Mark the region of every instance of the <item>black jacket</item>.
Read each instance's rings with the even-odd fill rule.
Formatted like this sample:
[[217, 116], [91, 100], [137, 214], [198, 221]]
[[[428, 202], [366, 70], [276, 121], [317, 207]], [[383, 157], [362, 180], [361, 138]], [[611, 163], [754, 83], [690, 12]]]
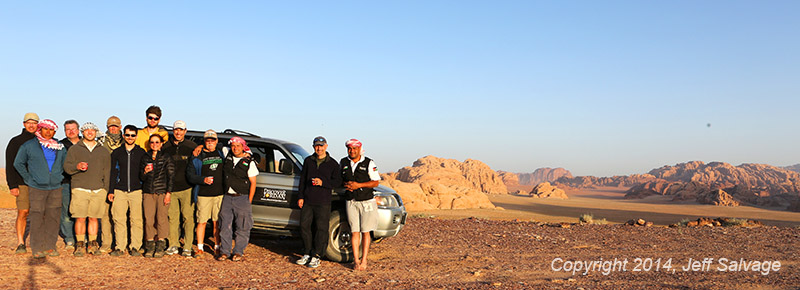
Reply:
[[[175, 172], [175, 166], [170, 156], [162, 151], [159, 151], [156, 156], [155, 161], [152, 157], [152, 153], [148, 152], [142, 159], [139, 170], [142, 181], [142, 189], [143, 193], [149, 193], [162, 194], [173, 191], [173, 183]], [[145, 174], [144, 171], [148, 163], [153, 163], [153, 170]]]
[[187, 181], [187, 177], [185, 173], [187, 169], [188, 162], [192, 157], [193, 151], [198, 145], [191, 141], [192, 140], [185, 139], [177, 145], [174, 144], [174, 139], [170, 138], [164, 145], [162, 151], [168, 154], [172, 157], [175, 167], [176, 173], [174, 181], [174, 188], [177, 192], [191, 188], [191, 185]]
[[[67, 150], [73, 145], [75, 145], [69, 140], [70, 139], [66, 137], [58, 142], [64, 145], [64, 149]], [[64, 178], [62, 181], [62, 184], [69, 184], [71, 181], [71, 175], [67, 174], [69, 173], [64, 172], [63, 174]]]
[[140, 146], [135, 146], [129, 153], [126, 149], [124, 145], [112, 151], [111, 158], [111, 163], [110, 188], [109, 193], [113, 193], [113, 189], [117, 189], [128, 192], [142, 189], [142, 183], [140, 177], [140, 166], [142, 159], [149, 157], [145, 151]]
[[[298, 199], [304, 199], [304, 204], [319, 205], [323, 205], [331, 203], [333, 189], [341, 186], [342, 182], [339, 164], [326, 152], [326, 158], [318, 167], [316, 162], [317, 156], [315, 153], [305, 159], [303, 165], [299, 187]], [[314, 178], [320, 178], [322, 181], [322, 186], [313, 186], [311, 180]]]
[[6, 159], [5, 157], [6, 165], [6, 178], [7, 184], [9, 189], [13, 189], [17, 188], [21, 185], [25, 185], [24, 181], [22, 177], [15, 168], [13, 164], [20, 147], [24, 143], [36, 137], [34, 134], [27, 131], [23, 128], [22, 133], [12, 138], [9, 142], [6, 149]]

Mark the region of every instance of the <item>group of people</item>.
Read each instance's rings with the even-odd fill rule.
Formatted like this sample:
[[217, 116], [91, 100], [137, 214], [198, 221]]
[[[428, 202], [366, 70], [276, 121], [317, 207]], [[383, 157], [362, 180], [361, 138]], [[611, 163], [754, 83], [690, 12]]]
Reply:
[[[109, 254], [116, 257], [127, 253], [133, 256], [158, 257], [177, 254], [189, 257], [204, 255], [205, 228], [209, 219], [214, 222], [214, 248], [207, 250], [219, 260], [241, 261], [253, 223], [250, 205], [255, 192], [255, 179], [258, 174], [255, 164], [244, 151], [248, 144], [241, 137], [234, 137], [229, 142], [230, 148], [217, 149], [217, 134], [212, 130], [205, 131], [203, 147], [185, 139], [186, 122], [175, 121], [171, 138], [164, 127], [159, 125], [162, 111], [157, 105], [146, 109], [147, 126], [141, 129], [133, 125], [121, 126], [120, 118], [113, 116], [107, 119], [105, 134], [100, 134], [98, 126], [88, 121], [79, 127], [77, 121], [69, 120], [64, 123], [65, 138], [60, 141], [53, 138], [59, 126], [50, 119], [40, 120], [36, 113], [25, 113], [22, 133], [10, 140], [6, 152], [7, 181], [10, 191], [16, 198], [18, 213], [16, 223], [18, 243], [15, 253], [22, 254], [28, 252], [25, 242], [26, 220], [30, 221], [30, 246], [34, 259], [60, 255], [55, 246], [60, 233], [64, 240], [66, 250], [76, 256]], [[236, 244], [234, 248], [232, 228], [236, 222]], [[197, 249], [191, 252], [196, 233]]]
[[[177, 254], [189, 257], [202, 257], [207, 251], [218, 260], [242, 261], [253, 224], [251, 205], [256, 188], [257, 166], [244, 139], [237, 137], [230, 138], [227, 147], [218, 148], [217, 133], [210, 129], [204, 133], [204, 144], [198, 145], [185, 138], [187, 127], [184, 121], [175, 121], [171, 138], [165, 128], [159, 125], [162, 113], [158, 106], [151, 106], [145, 111], [147, 126], [140, 129], [133, 125], [121, 126], [121, 120], [115, 116], [108, 118], [104, 135], [94, 123], [87, 122], [80, 126], [76, 120], [68, 120], [62, 124], [66, 137], [60, 141], [53, 138], [58, 128], [57, 124], [49, 119], [40, 120], [36, 113], [25, 113], [22, 132], [10, 140], [6, 149], [7, 181], [11, 194], [16, 197], [17, 211], [16, 228], [18, 243], [16, 254], [27, 253], [25, 241], [26, 221], [30, 221], [30, 246], [34, 259], [60, 255], [55, 246], [60, 233], [64, 240], [65, 248], [76, 256], [109, 254], [116, 257], [127, 253], [133, 256], [158, 257]], [[352, 234], [352, 249], [355, 257], [354, 270], [366, 270], [371, 231], [377, 229], [377, 205], [372, 193], [380, 178], [375, 162], [362, 155], [362, 143], [354, 138], [346, 141], [348, 156], [337, 162], [327, 152], [327, 140], [320, 136], [313, 139], [314, 153], [304, 160], [299, 188], [298, 206], [301, 210], [301, 233], [304, 244], [303, 256], [295, 263], [314, 268], [319, 266], [329, 238], [328, 231], [333, 188], [345, 187], [346, 211]], [[208, 220], [212, 222], [214, 249], [206, 249], [204, 243]], [[196, 249], [191, 250], [196, 236]]]

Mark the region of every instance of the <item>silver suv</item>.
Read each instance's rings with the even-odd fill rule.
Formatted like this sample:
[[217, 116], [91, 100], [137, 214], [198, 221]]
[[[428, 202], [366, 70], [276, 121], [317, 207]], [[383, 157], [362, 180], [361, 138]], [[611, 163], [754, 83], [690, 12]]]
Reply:
[[[257, 181], [256, 193], [252, 203], [254, 230], [275, 235], [300, 237], [300, 209], [297, 204], [297, 200], [302, 162], [310, 154], [297, 144], [280, 140], [265, 138], [246, 132], [227, 129], [218, 133], [220, 146], [227, 143], [230, 138], [238, 135], [247, 141], [260, 172]], [[340, 262], [352, 261], [351, 234], [346, 218], [342, 187], [333, 191], [332, 211], [329, 222], [329, 242], [325, 253], [329, 260]], [[372, 238], [376, 240], [397, 235], [404, 226], [407, 214], [401, 197], [391, 188], [381, 185], [375, 189], [375, 196], [378, 206], [378, 229], [372, 232]], [[186, 138], [198, 144], [204, 144], [202, 131], [187, 131]]]

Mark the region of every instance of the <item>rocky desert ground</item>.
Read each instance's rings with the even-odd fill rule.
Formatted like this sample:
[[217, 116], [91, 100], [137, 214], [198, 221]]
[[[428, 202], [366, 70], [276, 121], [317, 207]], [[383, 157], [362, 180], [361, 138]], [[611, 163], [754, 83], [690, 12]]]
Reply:
[[60, 249], [62, 255], [37, 261], [29, 255], [13, 255], [14, 240], [12, 226], [13, 210], [3, 208], [0, 212], [0, 263], [4, 273], [0, 278], [0, 287], [10, 289], [343, 289], [668, 289], [797, 289], [800, 282], [800, 229], [793, 227], [702, 227], [698, 228], [640, 227], [624, 225], [582, 225], [474, 218], [443, 219], [418, 214], [409, 219], [406, 227], [400, 235], [373, 245], [369, 271], [353, 271], [349, 265], [326, 262], [316, 270], [293, 264], [300, 240], [254, 235], [243, 262], [217, 261], [210, 258], [189, 258], [170, 256], [159, 259], [102, 256], [74, 257]]

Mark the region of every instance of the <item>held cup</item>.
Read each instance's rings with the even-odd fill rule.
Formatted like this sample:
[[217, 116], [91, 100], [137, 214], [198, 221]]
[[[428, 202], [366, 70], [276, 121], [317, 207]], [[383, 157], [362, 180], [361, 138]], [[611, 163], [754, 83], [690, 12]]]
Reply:
[[214, 182], [214, 178], [215, 177], [211, 176], [210, 175], [209, 180], [212, 184]]
[[146, 167], [145, 167], [147, 171], [152, 171], [153, 169], [153, 163], [147, 163]]

